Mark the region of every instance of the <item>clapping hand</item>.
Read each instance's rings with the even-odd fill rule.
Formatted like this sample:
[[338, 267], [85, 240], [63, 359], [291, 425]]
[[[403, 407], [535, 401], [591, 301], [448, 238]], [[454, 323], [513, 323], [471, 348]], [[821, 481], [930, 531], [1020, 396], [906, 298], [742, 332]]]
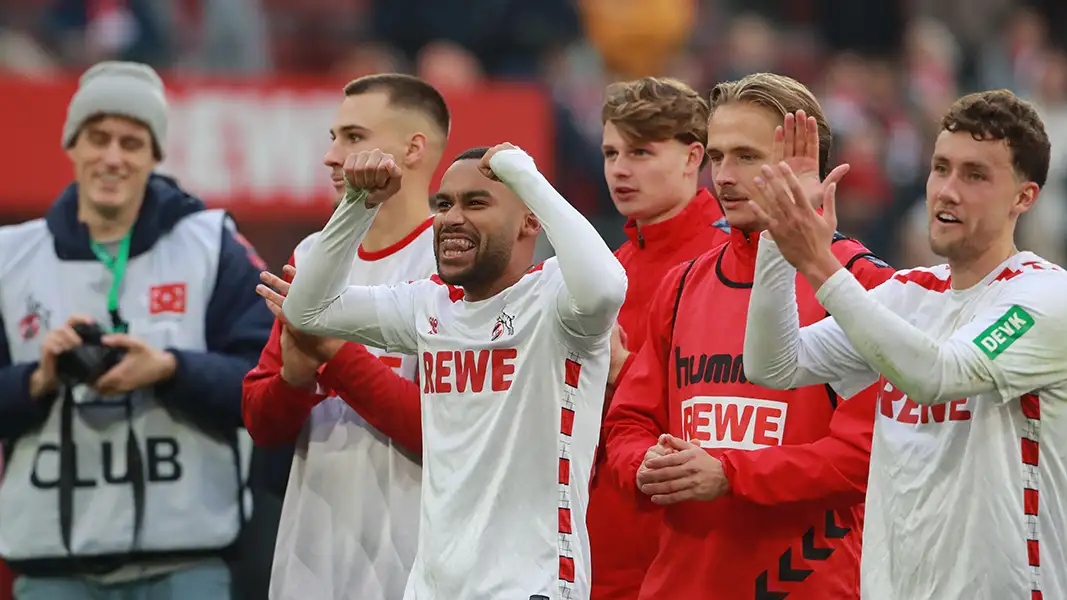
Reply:
[[765, 223], [781, 253], [808, 281], [814, 290], [818, 290], [831, 275], [842, 267], [830, 250], [837, 223], [835, 205], [836, 183], [829, 184], [823, 193], [821, 214], [806, 197], [799, 179], [789, 166], [783, 162], [773, 166], [765, 164], [761, 170], [762, 176], [756, 179], [757, 192], [753, 200], [755, 209]]
[[287, 264], [283, 269], [283, 278], [266, 271], [261, 273], [262, 284], [257, 286], [257, 293], [263, 297], [269, 309], [282, 324], [283, 328], [280, 342], [282, 354], [282, 377], [293, 386], [305, 387], [313, 383], [318, 368], [333, 358], [344, 344], [343, 340], [309, 335], [301, 332], [293, 327], [285, 317], [282, 306], [290, 287], [290, 282], [295, 276], [296, 268]]
[[821, 148], [819, 136], [818, 123], [815, 117], [807, 116], [804, 110], [785, 114], [783, 125], [776, 128], [770, 165], [784, 163], [790, 167], [800, 183], [800, 188], [808, 202], [814, 206], [820, 206], [828, 185], [836, 185], [848, 173], [850, 166], [846, 163], [838, 166], [830, 172], [824, 180], [820, 180], [820, 154]]
[[649, 449], [637, 475], [637, 482], [639, 490], [648, 495], [655, 504], [665, 505], [690, 500], [712, 501], [730, 492], [730, 485], [726, 477], [720, 460], [710, 455], [701, 447], [669, 434], [662, 434], [655, 446]]

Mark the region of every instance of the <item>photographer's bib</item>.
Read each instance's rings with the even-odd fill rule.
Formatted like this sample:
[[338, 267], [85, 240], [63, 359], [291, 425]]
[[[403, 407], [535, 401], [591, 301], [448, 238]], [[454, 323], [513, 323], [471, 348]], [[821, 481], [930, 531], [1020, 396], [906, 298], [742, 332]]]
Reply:
[[[245, 489], [251, 445], [244, 430], [209, 433], [169, 407], [161, 406], [147, 388], [119, 398], [101, 398], [84, 384], [60, 391], [42, 428], [15, 440], [0, 486], [0, 555], [11, 561], [37, 561], [177, 553], [219, 549], [233, 543], [251, 509]], [[158, 349], [206, 350], [205, 314], [216, 280], [221, 239], [228, 222], [223, 211], [206, 211], [184, 218], [148, 251], [124, 262], [116, 286], [115, 265], [103, 261], [61, 261], [55, 254], [53, 240], [43, 219], [8, 229], [0, 240], [0, 314], [25, 316], [3, 322], [13, 363], [37, 361], [44, 336], [74, 314], [90, 316], [108, 331], [127, 330], [130, 335]]]

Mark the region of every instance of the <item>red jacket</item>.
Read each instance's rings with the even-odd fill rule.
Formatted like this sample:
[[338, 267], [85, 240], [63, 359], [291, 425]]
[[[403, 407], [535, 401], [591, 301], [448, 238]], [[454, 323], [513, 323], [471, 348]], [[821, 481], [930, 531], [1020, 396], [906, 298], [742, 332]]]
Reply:
[[[694, 258], [726, 241], [729, 236], [717, 202], [707, 190], [701, 190], [679, 214], [669, 220], [639, 228], [632, 220], [624, 226], [629, 239], [615, 254], [627, 272], [628, 286], [626, 298], [619, 315], [619, 322], [627, 334], [627, 347], [635, 353], [644, 342], [647, 326], [648, 304], [660, 286], [663, 275], [675, 265]], [[590, 539], [592, 567], [592, 600], [635, 600], [648, 567], [654, 557], [662, 524], [662, 517], [657, 507], [649, 505], [646, 510], [638, 510], [632, 498], [615, 485], [610, 477], [593, 475], [591, 483], [587, 523]], [[602, 435], [598, 465], [603, 467], [605, 443]], [[609, 393], [604, 406], [607, 412], [611, 398]]]
[[[379, 431], [414, 453], [422, 455], [420, 399], [419, 390], [416, 384], [402, 377], [359, 344], [345, 343], [341, 350], [320, 371], [318, 379], [319, 385], [337, 395]], [[272, 446], [290, 444], [296, 441], [313, 407], [327, 396], [315, 392], [294, 388], [283, 380], [280, 373], [282, 363], [280, 342], [281, 324], [276, 319], [271, 335], [256, 367], [246, 375], [243, 384], [242, 407], [245, 426], [258, 446]]]
[[[608, 430], [608, 471], [639, 505], [651, 504], [636, 487], [636, 474], [646, 451], [664, 431], [699, 444], [721, 461], [733, 491], [714, 502], [684, 502], [664, 508], [665, 530], [639, 595], [643, 599], [685, 598], [689, 600], [748, 599], [832, 600], [859, 599], [860, 538], [876, 397], [870, 389], [847, 401], [839, 400], [828, 386], [812, 386], [789, 391], [768, 390], [747, 382], [742, 366], [744, 331], [758, 239], [735, 231], [727, 244], [671, 271], [649, 307], [648, 339], [618, 390], [604, 427]], [[832, 246], [835, 254], [868, 289], [889, 278], [894, 272], [857, 242], [840, 236]], [[797, 297], [802, 326], [826, 317], [807, 282], [798, 276]]]
[[629, 239], [614, 254], [626, 270], [628, 281], [627, 293], [618, 318], [628, 337], [628, 346], [633, 350], [640, 349], [645, 340], [649, 302], [658, 290], [663, 277], [674, 265], [691, 260], [724, 243], [729, 239], [729, 228], [716, 199], [708, 190], [702, 188], [679, 214], [666, 221], [640, 227], [631, 219], [623, 227]]

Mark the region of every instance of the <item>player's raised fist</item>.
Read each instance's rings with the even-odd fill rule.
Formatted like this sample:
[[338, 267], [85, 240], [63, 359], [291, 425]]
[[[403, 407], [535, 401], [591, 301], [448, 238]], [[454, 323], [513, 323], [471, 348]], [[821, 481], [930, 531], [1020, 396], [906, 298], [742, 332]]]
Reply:
[[392, 155], [383, 152], [376, 149], [351, 154], [347, 157], [343, 166], [343, 171], [349, 191], [353, 189], [366, 191], [368, 195], [366, 202], [366, 206], [375, 206], [385, 201], [394, 195], [400, 190], [403, 172]]
[[479, 169], [487, 178], [498, 181], [499, 179], [492, 170], [490, 164], [490, 159], [497, 153], [504, 150], [514, 149], [518, 149], [518, 147], [510, 143], [505, 142], [497, 145], [489, 149], [480, 161]]

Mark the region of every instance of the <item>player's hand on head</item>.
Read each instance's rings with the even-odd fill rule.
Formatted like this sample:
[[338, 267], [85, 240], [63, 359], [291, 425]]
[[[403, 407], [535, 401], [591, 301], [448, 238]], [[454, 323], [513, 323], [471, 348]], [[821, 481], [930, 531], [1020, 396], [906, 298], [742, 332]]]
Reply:
[[373, 150], [357, 152], [349, 155], [344, 162], [343, 171], [347, 187], [346, 196], [358, 190], [366, 191], [368, 195], [365, 203], [369, 208], [380, 204], [399, 192], [402, 183], [403, 171], [394, 157], [377, 149]]
[[840, 165], [831, 171], [824, 180], [820, 180], [820, 142], [817, 118], [808, 115], [802, 110], [795, 113], [787, 113], [783, 120], [783, 125], [776, 128], [771, 158], [772, 166], [783, 162], [790, 167], [800, 183], [800, 188], [810, 204], [817, 206], [822, 202], [825, 191], [829, 185], [838, 183], [847, 173], [850, 167], [847, 163]]
[[493, 171], [490, 165], [491, 158], [500, 151], [515, 149], [521, 149], [510, 143], [505, 142], [492, 147], [486, 153], [481, 160], [479, 166], [479, 170], [488, 178], [495, 181], [499, 181], [499, 179]]

